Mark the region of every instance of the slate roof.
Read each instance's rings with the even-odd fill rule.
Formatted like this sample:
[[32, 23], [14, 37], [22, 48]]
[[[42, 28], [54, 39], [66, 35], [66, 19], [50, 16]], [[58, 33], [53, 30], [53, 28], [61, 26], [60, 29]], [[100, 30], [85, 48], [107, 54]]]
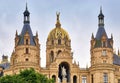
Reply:
[[103, 35], [105, 35], [108, 39], [108, 37], [105, 30], [104, 26], [99, 26], [96, 36], [96, 39], [99, 40], [100, 40]]
[[35, 43], [33, 34], [29, 23], [25, 23], [22, 30], [21, 34], [19, 36], [19, 41], [18, 45], [24, 45], [24, 36], [26, 33], [27, 31], [29, 33], [30, 37], [30, 45], [34, 45], [35, 47]]
[[113, 64], [118, 65], [120, 66], [120, 56], [115, 54], [113, 56]]
[[0, 67], [2, 67], [4, 69], [8, 69], [10, 67], [10, 63], [2, 63], [1, 65], [0, 63]]

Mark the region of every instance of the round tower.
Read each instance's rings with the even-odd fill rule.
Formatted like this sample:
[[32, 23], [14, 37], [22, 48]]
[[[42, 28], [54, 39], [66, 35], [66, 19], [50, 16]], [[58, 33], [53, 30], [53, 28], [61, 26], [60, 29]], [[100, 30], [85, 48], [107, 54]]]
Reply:
[[40, 67], [40, 46], [37, 32], [35, 36], [34, 36], [31, 29], [30, 24], [30, 12], [29, 12], [26, 4], [26, 9], [23, 14], [24, 14], [24, 19], [23, 24], [24, 22], [23, 28], [20, 34], [18, 36], [18, 32], [16, 30], [15, 44], [15, 48], [13, 49], [15, 49], [12, 54], [11, 57], [11, 64], [10, 68], [15, 69], [14, 71], [13, 69], [13, 73], [17, 73], [20, 71], [18, 70], [29, 68], [33, 68], [38, 71], [39, 71]]

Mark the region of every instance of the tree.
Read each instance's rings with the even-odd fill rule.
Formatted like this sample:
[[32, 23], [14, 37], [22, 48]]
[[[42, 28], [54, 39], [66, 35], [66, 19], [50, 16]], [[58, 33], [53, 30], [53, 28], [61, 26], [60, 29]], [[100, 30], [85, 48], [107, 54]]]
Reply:
[[20, 71], [20, 74], [12, 75], [7, 75], [0, 78], [0, 83], [54, 83], [54, 80], [53, 79], [49, 79], [44, 75], [40, 74], [36, 72], [35, 71], [35, 70], [31, 68], [32, 69], [27, 69], [23, 71]]

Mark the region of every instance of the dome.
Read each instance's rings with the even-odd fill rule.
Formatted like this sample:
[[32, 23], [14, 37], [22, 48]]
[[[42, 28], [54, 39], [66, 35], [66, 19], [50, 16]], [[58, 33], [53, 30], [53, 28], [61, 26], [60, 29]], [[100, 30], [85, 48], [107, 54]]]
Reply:
[[47, 39], [49, 40], [52, 39], [60, 39], [58, 38], [64, 39], [68, 39], [69, 40], [70, 39], [68, 34], [63, 28], [57, 27], [52, 30], [50, 32]]
[[50, 32], [47, 39], [49, 40], [52, 39], [65, 39], [70, 40], [69, 36], [67, 32], [68, 31], [66, 31], [62, 28], [61, 27], [60, 20], [59, 22], [59, 17], [60, 13], [55, 14], [57, 15], [57, 18], [56, 27], [52, 30]]

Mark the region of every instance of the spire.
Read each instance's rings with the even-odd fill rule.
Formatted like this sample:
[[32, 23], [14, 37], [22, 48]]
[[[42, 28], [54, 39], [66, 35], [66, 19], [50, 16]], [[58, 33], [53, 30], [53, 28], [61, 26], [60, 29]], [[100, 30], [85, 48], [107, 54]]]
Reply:
[[56, 27], [59, 27], [60, 29], [61, 26], [59, 18], [60, 14], [60, 12], [57, 12], [56, 14], [57, 18]]
[[30, 23], [30, 15], [29, 17], [30, 14], [28, 10], [27, 3], [26, 1], [26, 8], [23, 14], [24, 14], [24, 25], [26, 23]]
[[36, 37], [38, 37], [38, 31], [36, 31]]
[[16, 36], [18, 36], [18, 33], [16, 29]]
[[107, 36], [105, 37], [108, 38], [107, 34], [104, 28], [104, 16], [102, 12], [102, 7], [100, 7], [100, 13], [98, 17], [98, 23], [99, 21], [98, 26], [99, 27], [96, 35], [96, 39], [99, 39], [100, 40], [103, 35]]
[[92, 33], [91, 39], [94, 39], [94, 34]]
[[100, 7], [100, 13], [98, 17], [99, 21], [99, 25], [98, 23], [99, 27], [101, 26], [104, 26], [104, 16], [102, 12], [102, 7]]

